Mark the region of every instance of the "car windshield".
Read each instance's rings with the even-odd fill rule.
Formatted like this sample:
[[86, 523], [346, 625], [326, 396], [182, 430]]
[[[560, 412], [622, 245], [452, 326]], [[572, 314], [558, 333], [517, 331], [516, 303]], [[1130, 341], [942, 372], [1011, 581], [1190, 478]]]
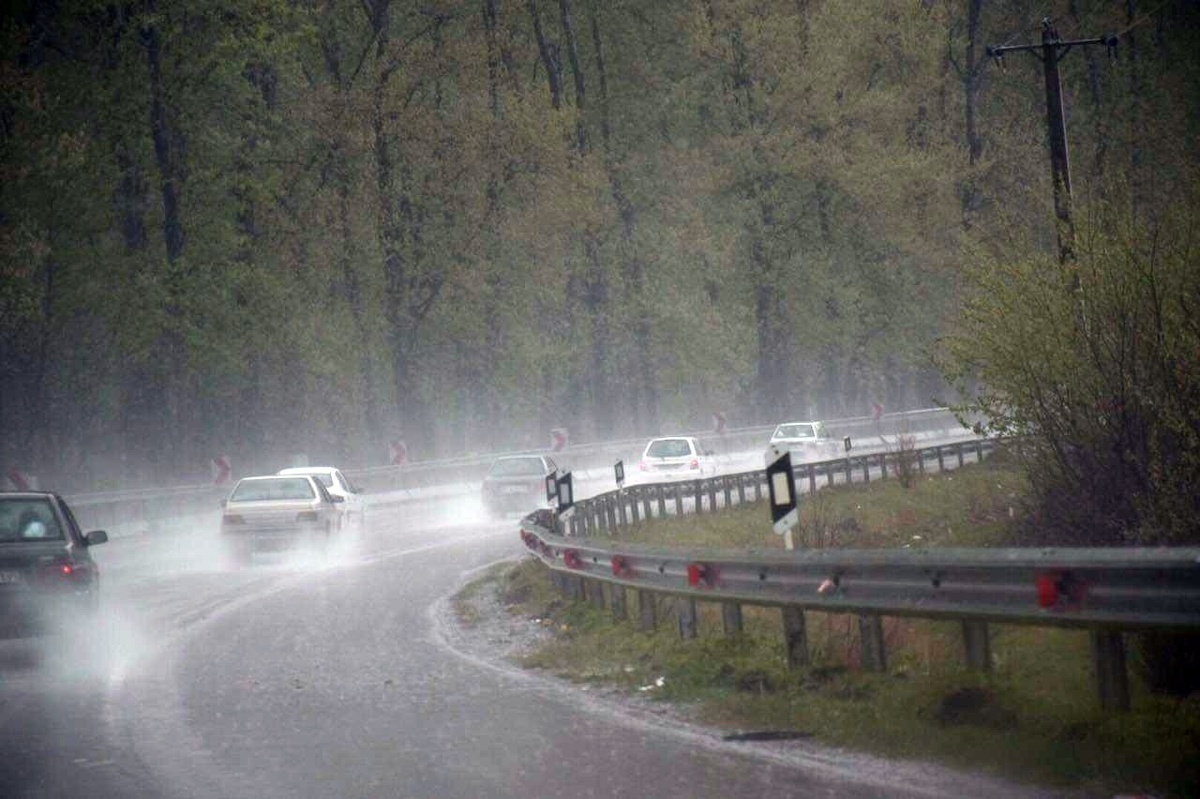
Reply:
[[235, 502], [312, 499], [315, 495], [311, 484], [305, 477], [283, 477], [278, 478], [255, 480], [245, 480], [238, 484], [229, 500]]
[[497, 460], [493, 463], [488, 476], [497, 477], [520, 476], [534, 476], [544, 474], [544, 469], [540, 458], [509, 458]]
[[39, 499], [3, 498], [0, 502], [0, 543], [13, 543], [40, 540], [63, 540], [63, 533], [48, 499]]
[[647, 449], [646, 456], [659, 458], [686, 457], [692, 454], [690, 443], [687, 439], [664, 439], [651, 442]]
[[778, 427], [775, 434], [775, 438], [816, 438], [815, 426], [812, 424], [785, 424]]

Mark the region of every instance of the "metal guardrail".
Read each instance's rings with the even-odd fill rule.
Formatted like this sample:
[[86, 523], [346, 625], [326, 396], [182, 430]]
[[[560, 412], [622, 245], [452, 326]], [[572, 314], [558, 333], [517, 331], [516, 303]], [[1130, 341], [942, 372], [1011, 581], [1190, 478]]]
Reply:
[[[427, 486], [454, 480], [481, 480], [495, 457], [519, 453], [501, 452], [400, 466], [387, 466], [343, 471], [370, 491], [389, 490]], [[846, 436], [865, 442], [912, 433], [943, 432], [964, 429], [952, 411], [945, 407], [884, 414], [878, 419], [869, 416], [824, 421], [828, 434], [839, 441]], [[560, 451], [535, 450], [535, 454], [549, 454], [564, 470], [575, 471], [608, 468], [618, 459], [631, 463], [640, 457], [649, 437], [628, 439], [569, 446]], [[672, 433], [669, 435], [690, 436], [702, 439], [720, 455], [751, 450], [764, 450], [776, 425], [731, 429], [720, 435], [711, 430]], [[895, 443], [878, 440], [879, 444]]]
[[[714, 476], [706, 478], [632, 485], [577, 501], [566, 531], [568, 535], [588, 535], [601, 531], [610, 531], [645, 519], [682, 514], [688, 510], [699, 513], [763, 498], [767, 493], [765, 471], [760, 470]], [[882, 449], [835, 459], [795, 464], [796, 493], [811, 493], [823, 486], [894, 478], [906, 469], [915, 475], [961, 467], [968, 463], [980, 461], [997, 447], [996, 440], [978, 439], [922, 447]]]
[[[743, 551], [652, 547], [586, 536], [607, 533], [638, 519], [684, 513], [689, 503], [696, 512], [730, 505], [735, 496], [744, 503], [752, 490], [758, 498], [766, 493], [763, 471], [676, 484], [645, 485], [580, 501], [566, 527], [549, 510], [536, 511], [521, 522], [521, 536], [526, 548], [547, 566], [566, 594], [605, 605], [604, 585], [615, 615], [625, 616], [625, 589], [637, 589], [643, 628], [655, 626], [654, 594], [675, 595], [681, 635], [696, 635], [696, 601], [721, 602], [726, 632], [741, 630], [741, 604], [781, 607], [790, 665], [806, 665], [804, 611], [859, 614], [864, 667], [886, 669], [881, 616], [910, 616], [961, 621], [967, 664], [986, 671], [991, 664], [988, 624], [998, 622], [1087, 629], [1091, 633], [1100, 700], [1105, 709], [1128, 709], [1129, 692], [1123, 631], [1200, 631], [1200, 548], [1012, 549]], [[924, 462], [934, 457], [943, 469], [965, 463], [968, 453], [981, 458], [996, 443], [982, 441], [891, 454]], [[797, 488], [815, 490], [815, 474], [838, 475], [824, 463], [807, 465], [797, 476]], [[861, 473], [850, 463], [844, 474], [870, 476], [870, 458], [862, 458]], [[885, 454], [876, 475], [888, 475]]]
[[1142, 549], [1050, 549], [814, 550], [737, 552], [732, 550], [670, 549], [565, 537], [553, 533], [533, 516], [522, 522], [522, 537], [528, 549], [554, 570], [619, 586], [714, 601], [728, 601], [767, 606], [791, 606], [831, 613], [858, 613], [1089, 628], [1200, 630], [1200, 548]]

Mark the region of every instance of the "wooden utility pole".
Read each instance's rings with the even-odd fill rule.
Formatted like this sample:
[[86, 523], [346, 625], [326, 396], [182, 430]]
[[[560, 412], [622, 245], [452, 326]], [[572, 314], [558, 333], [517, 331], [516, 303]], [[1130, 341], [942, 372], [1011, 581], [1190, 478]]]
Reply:
[[1002, 65], [1005, 53], [1020, 51], [1033, 53], [1042, 60], [1046, 95], [1046, 110], [1059, 254], [1060, 262], [1064, 264], [1074, 260], [1074, 230], [1071, 214], [1072, 194], [1062, 86], [1059, 65], [1062, 59], [1073, 47], [1100, 44], [1114, 50], [1117, 44], [1117, 35], [1089, 39], [1061, 41], [1051, 19], [1043, 19], [1041, 45], [989, 46], [986, 53]]

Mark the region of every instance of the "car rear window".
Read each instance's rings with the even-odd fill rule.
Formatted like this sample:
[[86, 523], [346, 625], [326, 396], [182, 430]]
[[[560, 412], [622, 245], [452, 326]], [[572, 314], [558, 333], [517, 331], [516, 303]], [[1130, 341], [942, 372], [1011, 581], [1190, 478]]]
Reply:
[[42, 540], [63, 540], [63, 531], [48, 500], [38, 499], [30, 499], [2, 498], [0, 502], [0, 543], [9, 543]]
[[685, 439], [665, 439], [651, 442], [647, 449], [646, 456], [653, 457], [665, 458], [674, 457], [686, 457], [692, 455], [691, 446], [689, 441]]
[[777, 430], [776, 437], [781, 438], [816, 438], [816, 433], [812, 424], [791, 424], [787, 425], [781, 425]]
[[489, 476], [496, 477], [523, 476], [538, 476], [544, 474], [544, 468], [540, 458], [513, 458], [498, 460], [493, 463], [489, 472]]
[[231, 497], [231, 501], [258, 501], [311, 499], [315, 497], [312, 485], [305, 477], [282, 477], [270, 479], [241, 481], [235, 489]]

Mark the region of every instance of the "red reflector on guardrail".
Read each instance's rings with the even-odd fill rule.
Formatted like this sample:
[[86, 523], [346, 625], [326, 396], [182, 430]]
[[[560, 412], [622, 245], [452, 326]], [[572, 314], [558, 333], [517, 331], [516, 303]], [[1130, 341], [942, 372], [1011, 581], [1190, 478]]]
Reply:
[[627, 561], [621, 556], [614, 556], [611, 561], [613, 575], [618, 577], [628, 575], [631, 571]]
[[576, 569], [581, 569], [583, 566], [582, 560], [577, 551], [571, 550], [565, 550], [563, 553], [563, 560], [567, 568]]
[[1058, 604], [1060, 596], [1060, 578], [1058, 574], [1041, 574], [1036, 579], [1037, 602], [1039, 606], [1043, 608], [1050, 608]]
[[708, 567], [704, 564], [694, 563], [696, 564], [689, 564], [687, 568], [687, 578], [689, 586], [696, 587], [700, 584], [701, 580], [707, 579], [708, 575]]

